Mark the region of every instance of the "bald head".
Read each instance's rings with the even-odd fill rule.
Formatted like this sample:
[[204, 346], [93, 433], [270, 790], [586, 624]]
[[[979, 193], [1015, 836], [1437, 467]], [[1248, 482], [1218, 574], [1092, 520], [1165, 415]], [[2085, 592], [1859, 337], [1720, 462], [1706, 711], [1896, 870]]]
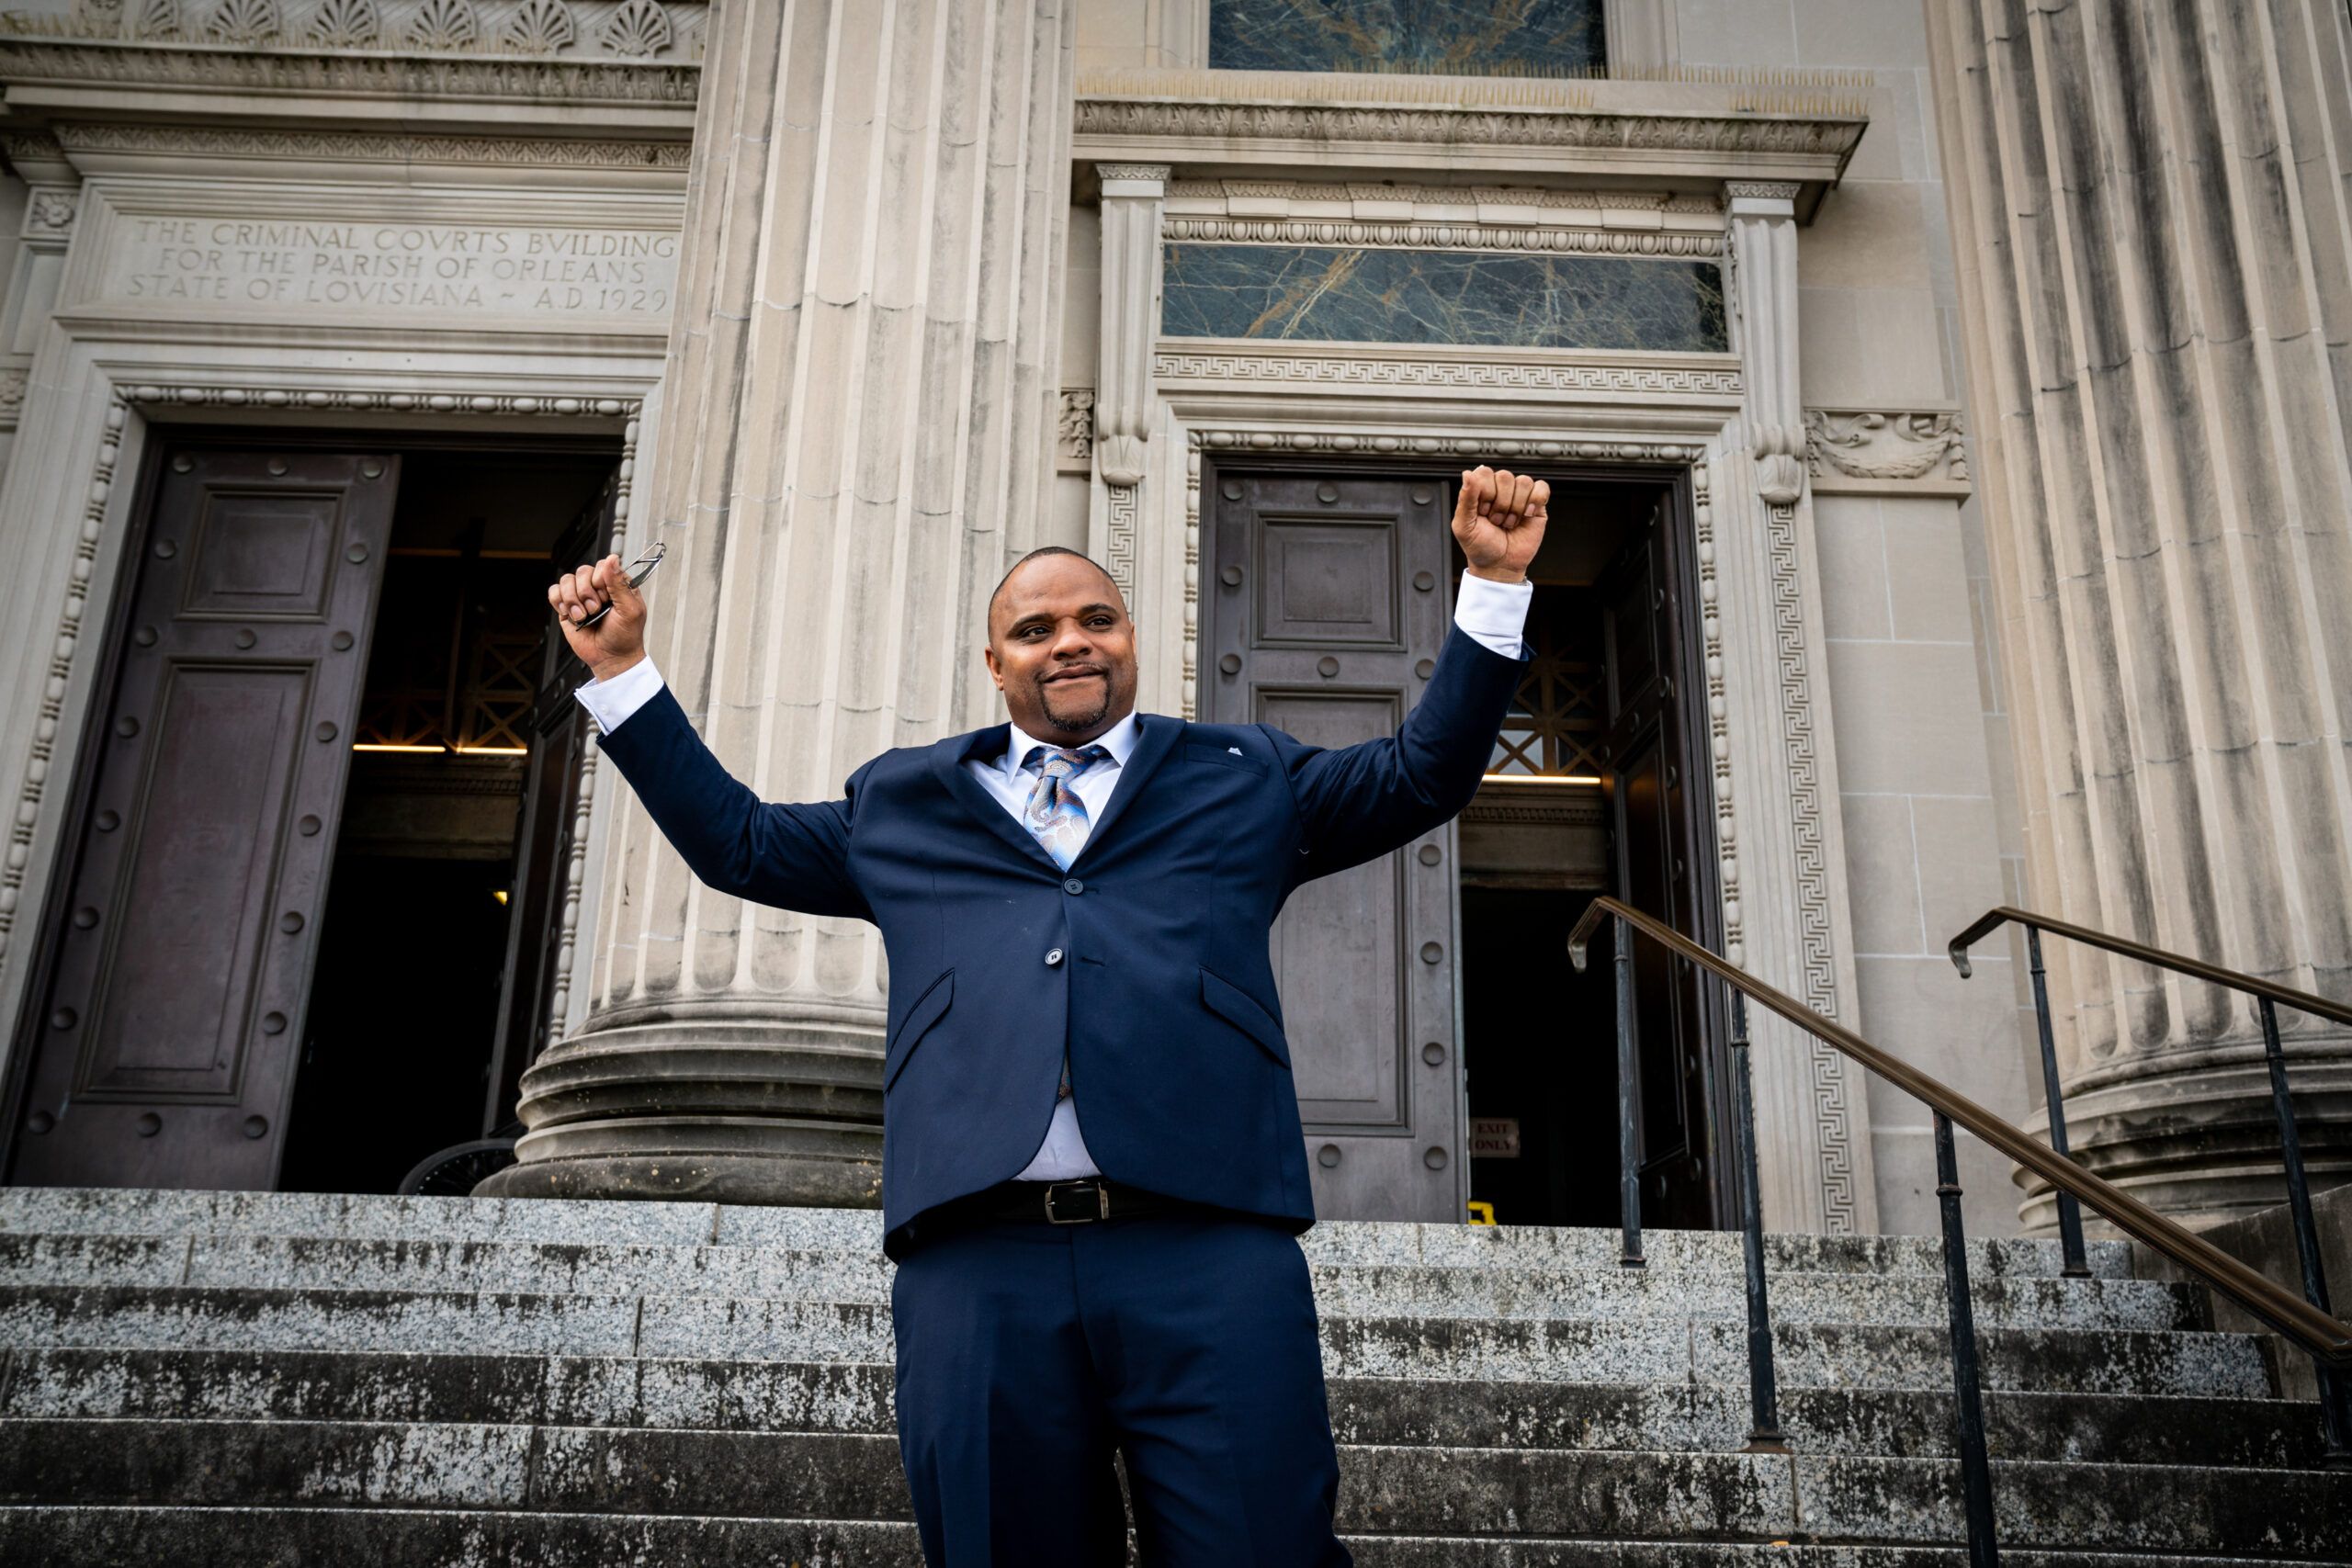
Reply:
[[987, 663], [1016, 726], [1037, 739], [1057, 745], [1079, 746], [1102, 735], [1133, 711], [1137, 675], [1133, 627], [1118, 588], [1104, 570], [1086, 556], [1060, 547], [1046, 547], [1021, 558], [998, 585], [989, 603]]
[[1009, 569], [992, 592], [989, 607], [989, 634], [992, 642], [997, 635], [998, 614], [1015, 578], [1035, 563], [1061, 558], [1068, 562], [1082, 563], [1098, 574], [1110, 589], [1110, 597], [1121, 599], [1115, 585], [1105, 570], [1080, 552], [1058, 545], [1042, 547], [1024, 555]]

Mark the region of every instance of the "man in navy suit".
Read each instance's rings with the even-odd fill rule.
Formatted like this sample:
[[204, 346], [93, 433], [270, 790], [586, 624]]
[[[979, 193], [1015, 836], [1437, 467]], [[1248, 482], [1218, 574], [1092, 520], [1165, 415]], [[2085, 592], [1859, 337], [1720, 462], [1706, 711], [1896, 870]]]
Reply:
[[724, 772], [644, 655], [645, 604], [612, 557], [558, 581], [548, 599], [595, 681], [579, 693], [603, 730], [602, 745], [695, 873], [718, 891], [807, 913], [865, 918], [882, 930], [891, 977], [884, 1075], [886, 1248], [898, 1264], [893, 1293], [899, 1440], [924, 1552], [933, 1568], [1109, 1568], [1125, 1561], [1125, 1525], [1113, 1452], [1123, 1454], [1145, 1564], [1315, 1566], [1350, 1561], [1331, 1529], [1337, 1475], [1308, 1272], [1295, 1237], [1315, 1216], [1267, 933], [1295, 886], [1392, 852], [1455, 816], [1475, 795], [1522, 668], [1527, 571], [1547, 522], [1548, 485], [1482, 468], [1464, 474], [1453, 528], [1467, 561], [1451, 636], [1416, 707], [1395, 737], [1326, 751], [1263, 726], [1207, 726], [1134, 712], [1137, 659], [1120, 592], [1091, 559], [1050, 547], [1017, 562], [991, 599], [986, 660], [1012, 722], [876, 757], [832, 803], [764, 804]]

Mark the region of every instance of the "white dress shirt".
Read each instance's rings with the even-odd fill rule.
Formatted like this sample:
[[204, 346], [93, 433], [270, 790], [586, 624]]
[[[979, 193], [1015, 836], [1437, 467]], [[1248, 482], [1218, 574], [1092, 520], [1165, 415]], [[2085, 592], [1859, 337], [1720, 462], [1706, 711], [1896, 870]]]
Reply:
[[[1521, 658], [1523, 623], [1533, 594], [1532, 583], [1504, 584], [1465, 573], [1459, 582], [1454, 624], [1474, 640], [1506, 658]], [[1064, 1180], [1101, 1175], [1080, 1135], [1075, 1093], [1058, 1099], [1040, 1149], [1015, 1180]], [[615, 730], [663, 687], [662, 680], [649, 656], [610, 679], [583, 684], [575, 694], [603, 731]], [[966, 769], [1018, 820], [1038, 779], [1021, 768], [1031, 749], [1043, 744], [1012, 725], [1006, 751], [1001, 758], [967, 760]], [[1096, 740], [1110, 755], [1080, 773], [1071, 785], [1087, 808], [1089, 831], [1111, 799], [1137, 737], [1137, 719], [1132, 713]]]

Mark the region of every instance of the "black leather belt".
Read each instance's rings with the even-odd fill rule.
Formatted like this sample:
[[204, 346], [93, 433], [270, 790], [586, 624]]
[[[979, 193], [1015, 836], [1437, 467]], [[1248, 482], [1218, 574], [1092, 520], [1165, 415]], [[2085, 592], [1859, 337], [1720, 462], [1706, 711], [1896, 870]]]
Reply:
[[1095, 1178], [1052, 1182], [1008, 1181], [966, 1200], [968, 1219], [1072, 1225], [1108, 1220], [1204, 1213], [1205, 1206]]

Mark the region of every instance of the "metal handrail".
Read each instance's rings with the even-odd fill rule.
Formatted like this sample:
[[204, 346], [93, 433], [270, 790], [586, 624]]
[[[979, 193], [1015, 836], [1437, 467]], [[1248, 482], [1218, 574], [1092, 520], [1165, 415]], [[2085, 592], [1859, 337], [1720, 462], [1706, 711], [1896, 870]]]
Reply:
[[[2330, 1369], [2352, 1366], [2352, 1331], [2324, 1311], [2324, 1287], [2308, 1302], [2297, 1300], [2260, 1274], [2067, 1158], [2038, 936], [2030, 922], [2045, 1063], [2052, 1095], [2052, 1145], [2045, 1147], [1972, 1100], [1781, 991], [1747, 975], [1662, 922], [1605, 895], [1592, 900], [1567, 940], [1568, 955], [1579, 972], [1586, 967], [1588, 943], [1602, 920], [1615, 919], [1621, 1107], [1627, 1107], [1622, 1174], [1626, 1184], [1623, 1262], [1641, 1264], [1638, 1194], [1632, 1185], [1636, 1152], [1627, 1082], [1637, 1069], [1638, 1049], [1633, 980], [1633, 933], [1638, 931], [1723, 982], [1730, 991], [1735, 1105], [1731, 1140], [1741, 1179], [1752, 1422], [1749, 1452], [1787, 1452], [1778, 1418], [1768, 1287], [1765, 1275], [1746, 1002], [1750, 998], [1927, 1104], [1931, 1109], [1953, 1367], [1955, 1425], [1971, 1568], [1996, 1568], [1999, 1561], [1954, 1133], [1956, 1123], [2161, 1252], [2313, 1354], [2333, 1455], [2337, 1446]], [[2262, 1003], [2290, 1172], [2300, 1171], [2270, 995]], [[1953, 961], [1968, 975], [1964, 946], [2007, 919], [2037, 919], [2020, 911], [1999, 908], [1953, 943]], [[2086, 1272], [2078, 1227], [2068, 1239], [2068, 1272]], [[2138, 946], [2086, 931], [2084, 937], [2121, 951]], [[2139, 948], [2160, 963], [2177, 957]], [[2212, 972], [2224, 985], [2245, 977]], [[2284, 1000], [2301, 995], [2268, 987]], [[2043, 922], [2070, 935], [2081, 930]], [[2307, 1288], [2313, 1254], [2306, 1252]]]
[[[2041, 937], [2042, 931], [2157, 968], [2256, 998], [2287, 1186], [2288, 1203], [2306, 1303], [2320, 1314], [2332, 1314], [2277, 1016], [2279, 1004], [2338, 1023], [2352, 1024], [2352, 1007], [2173, 952], [2004, 905], [1991, 909], [1950, 942], [1949, 953], [1962, 979], [1973, 974], [1967, 949], [2012, 920], [2024, 929], [2037, 1021], [2052, 1150], [2064, 1158], [2070, 1151]], [[2328, 1359], [2314, 1354], [2314, 1369], [2329, 1466], [2352, 1470], [2352, 1411], [2345, 1396], [2347, 1391]], [[2058, 1218], [2069, 1274], [2086, 1274], [2079, 1208], [2073, 1197], [2063, 1190], [2058, 1194]]]
[[2352, 1025], [2351, 1006], [2126, 939], [2013, 907], [2000, 906], [1988, 911], [1948, 943], [1951, 959], [1963, 978], [1973, 974], [1967, 950], [2004, 924], [2011, 921], [2066, 937], [2070, 940], [2282, 1005], [2336, 1022]]
[[1568, 954], [1580, 971], [1592, 931], [1603, 918], [1616, 918], [1863, 1066], [2109, 1219], [2119, 1229], [2155, 1248], [2331, 1367], [2352, 1370], [2352, 1328], [2286, 1292], [2264, 1276], [2107, 1181], [2049, 1149], [1984, 1108], [1797, 1000], [1745, 973], [1669, 927], [1605, 895], [1595, 898], [1567, 940]]

